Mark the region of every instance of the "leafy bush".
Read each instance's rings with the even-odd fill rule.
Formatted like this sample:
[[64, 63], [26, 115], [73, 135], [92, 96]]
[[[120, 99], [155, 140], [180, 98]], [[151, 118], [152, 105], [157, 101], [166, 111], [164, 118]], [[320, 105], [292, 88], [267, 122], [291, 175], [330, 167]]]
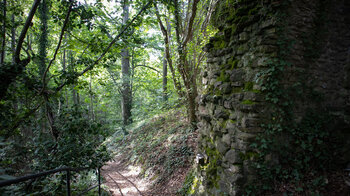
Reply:
[[[105, 125], [92, 121], [85, 115], [87, 112], [77, 107], [73, 107], [62, 110], [56, 118], [55, 127], [59, 134], [58, 138], [54, 138], [50, 132], [40, 126], [27, 126], [33, 129], [31, 130], [33, 134], [21, 143], [18, 138], [25, 138], [20, 135], [16, 138], [7, 140], [4, 144], [10, 144], [8, 148], [2, 149], [0, 156], [7, 158], [2, 161], [0, 166], [6, 168], [13, 168], [6, 170], [11, 171], [2, 173], [17, 174], [23, 175], [18, 171], [16, 171], [16, 164], [20, 163], [18, 168], [22, 168], [25, 163], [31, 168], [27, 168], [27, 172], [35, 173], [65, 166], [75, 168], [95, 168], [100, 167], [111, 158], [105, 145], [102, 144], [108, 133], [105, 129]], [[0, 192], [11, 193], [20, 195], [30, 193], [34, 195], [51, 195], [64, 194], [65, 190], [65, 172], [54, 174], [46, 177], [40, 178], [32, 182], [28, 181], [26, 185], [22, 183], [11, 186], [1, 190]], [[72, 172], [71, 179], [72, 184], [79, 179], [87, 179], [83, 176], [89, 176], [89, 172]], [[22, 147], [23, 149], [17, 153], [12, 153]], [[19, 163], [19, 159], [27, 160]]]

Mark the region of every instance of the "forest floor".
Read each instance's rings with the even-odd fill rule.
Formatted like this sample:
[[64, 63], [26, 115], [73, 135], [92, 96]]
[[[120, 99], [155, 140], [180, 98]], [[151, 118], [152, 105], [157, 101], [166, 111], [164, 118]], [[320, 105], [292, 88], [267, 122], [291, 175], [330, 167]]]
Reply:
[[124, 136], [118, 132], [107, 141], [107, 145], [114, 157], [112, 161], [108, 162], [102, 169], [104, 183], [112, 196], [134, 196], [139, 195], [148, 196], [155, 195], [153, 196], [165, 195], [169, 196], [176, 195], [185, 195], [185, 190], [183, 186], [187, 175], [190, 171], [192, 167], [196, 148], [197, 133], [191, 129], [186, 120], [184, 112], [179, 108], [158, 116], [141, 123], [130, 130], [128, 135]]
[[140, 167], [130, 165], [120, 156], [118, 156], [114, 158], [114, 160], [109, 162], [103, 167], [101, 171], [102, 175], [105, 180], [104, 184], [108, 187], [110, 194], [114, 196], [133, 196], [146, 195], [146, 192], [148, 192], [151, 184], [147, 179], [143, 179], [139, 177], [141, 169]]

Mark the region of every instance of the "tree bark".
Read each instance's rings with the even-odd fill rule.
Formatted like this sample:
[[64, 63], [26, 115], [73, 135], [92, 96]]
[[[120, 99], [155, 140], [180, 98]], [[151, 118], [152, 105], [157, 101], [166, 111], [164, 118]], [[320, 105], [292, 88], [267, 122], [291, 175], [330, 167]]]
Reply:
[[2, 32], [2, 42], [1, 49], [0, 64], [3, 64], [4, 62], [5, 57], [5, 53], [6, 37], [6, 6], [7, 8], [6, 4], [6, 0], [3, 0], [3, 18], [4, 16], [2, 23], [3, 21]]
[[0, 86], [0, 100], [1, 100], [5, 97], [7, 90], [9, 86], [15, 79], [19, 74], [21, 74], [30, 61], [30, 56], [26, 57], [28, 58], [20, 61], [20, 54], [25, 37], [30, 26], [35, 13], [39, 5], [40, 1], [41, 0], [35, 0], [30, 11], [20, 35], [18, 39], [18, 40], [15, 52], [15, 64], [11, 64], [8, 66], [1, 66], [0, 81], [1, 85]]
[[[15, 20], [15, 16], [13, 13], [11, 17], [11, 22], [13, 26], [12, 25], [11, 32], [11, 44], [12, 58], [12, 62], [14, 65], [15, 61], [15, 57], [16, 43], [16, 31]], [[11, 4], [14, 5], [14, 4], [15, 3]]]
[[90, 97], [90, 109], [89, 107], [90, 111], [91, 119], [92, 120], [94, 121], [95, 119], [94, 107], [93, 100], [93, 95], [91, 81], [92, 83], [92, 77], [90, 73], [89, 89], [90, 93], [89, 91]]
[[[182, 24], [182, 19], [180, 15], [180, 9], [178, 0], [175, 0], [174, 3], [175, 31], [176, 33], [176, 39], [178, 46], [177, 50], [179, 57], [177, 67], [185, 86], [186, 90], [187, 106], [188, 117], [193, 126], [195, 126], [197, 119], [196, 115], [197, 105], [195, 99], [197, 95], [197, 85], [195, 77], [196, 77], [195, 70], [195, 66], [194, 62], [189, 62], [187, 58], [187, 43], [192, 39], [193, 35], [193, 25], [197, 10], [197, 6], [200, 0], [194, 0], [192, 4], [191, 15], [189, 18], [189, 21], [184, 21], [188, 24], [186, 32], [183, 31]], [[189, 12], [185, 15], [189, 16]]]
[[167, 49], [164, 49], [163, 65], [163, 100], [165, 103], [168, 99], [167, 90], [167, 63], [166, 56], [166, 52], [165, 50]]
[[[122, 113], [123, 125], [124, 133], [128, 133], [127, 132], [124, 127], [130, 124], [131, 124], [132, 120], [131, 114], [131, 110], [132, 102], [131, 104], [132, 96], [130, 81], [130, 60], [129, 51], [127, 46], [125, 46], [121, 53], [122, 63]], [[123, 4], [123, 25], [126, 25], [129, 18], [129, 2], [128, 0], [124, 0]]]
[[175, 88], [177, 92], [180, 97], [184, 97], [184, 93], [180, 82], [176, 76], [175, 70], [172, 61], [170, 51], [170, 42], [171, 26], [167, 19], [166, 20], [167, 28], [165, 28], [160, 17], [157, 7], [156, 8], [156, 14], [160, 28], [164, 37], [165, 51], [165, 56], [167, 63], [169, 66], [171, 72], [174, 85]]

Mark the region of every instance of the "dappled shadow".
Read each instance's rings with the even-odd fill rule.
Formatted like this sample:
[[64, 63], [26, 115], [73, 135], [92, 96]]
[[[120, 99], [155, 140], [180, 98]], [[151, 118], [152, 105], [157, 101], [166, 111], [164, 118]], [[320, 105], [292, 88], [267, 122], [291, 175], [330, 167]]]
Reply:
[[149, 186], [149, 183], [145, 180], [138, 178], [141, 168], [129, 165], [117, 158], [113, 161], [109, 162], [103, 167], [101, 172], [105, 180], [104, 183], [107, 187], [108, 186], [113, 196], [133, 196], [146, 195], [142, 193], [146, 191]]

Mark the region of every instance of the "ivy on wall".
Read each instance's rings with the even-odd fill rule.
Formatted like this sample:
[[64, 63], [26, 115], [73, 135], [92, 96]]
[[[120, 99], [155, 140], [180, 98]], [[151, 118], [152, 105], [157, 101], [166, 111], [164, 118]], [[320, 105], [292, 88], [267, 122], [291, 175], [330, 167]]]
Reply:
[[[286, 28], [287, 24], [283, 24], [287, 16], [277, 12], [276, 16], [279, 26], [277, 33], [279, 37], [278, 43], [279, 53], [275, 56], [271, 56], [269, 61], [266, 62], [267, 68], [261, 71], [258, 75], [258, 82], [265, 97], [270, 114], [268, 118], [260, 125], [265, 131], [258, 135], [255, 142], [251, 144], [252, 148], [256, 149], [258, 155], [253, 165], [258, 175], [257, 180], [247, 186], [245, 191], [246, 195], [258, 195], [266, 191], [270, 191], [282, 184], [286, 184], [291, 187], [290, 191], [298, 193], [309, 194], [317, 193], [322, 187], [326, 183], [326, 179], [322, 176], [321, 172], [330, 167], [332, 160], [332, 155], [337, 146], [329, 146], [332, 137], [326, 125], [333, 119], [330, 114], [324, 109], [320, 107], [313, 107], [321, 105], [322, 99], [322, 94], [314, 90], [313, 87], [304, 83], [307, 72], [298, 72], [299, 75], [293, 74], [297, 81], [292, 83], [286, 80], [286, 75], [290, 74], [291, 70], [296, 69], [288, 57], [293, 51], [294, 40], [290, 38], [286, 35]], [[304, 54], [305, 59], [315, 58], [319, 55], [318, 44], [314, 44], [314, 40], [323, 36], [317, 30], [304, 38], [303, 43], [306, 49]], [[299, 106], [307, 103], [310, 107]], [[286, 0], [284, 6], [289, 6]]]

